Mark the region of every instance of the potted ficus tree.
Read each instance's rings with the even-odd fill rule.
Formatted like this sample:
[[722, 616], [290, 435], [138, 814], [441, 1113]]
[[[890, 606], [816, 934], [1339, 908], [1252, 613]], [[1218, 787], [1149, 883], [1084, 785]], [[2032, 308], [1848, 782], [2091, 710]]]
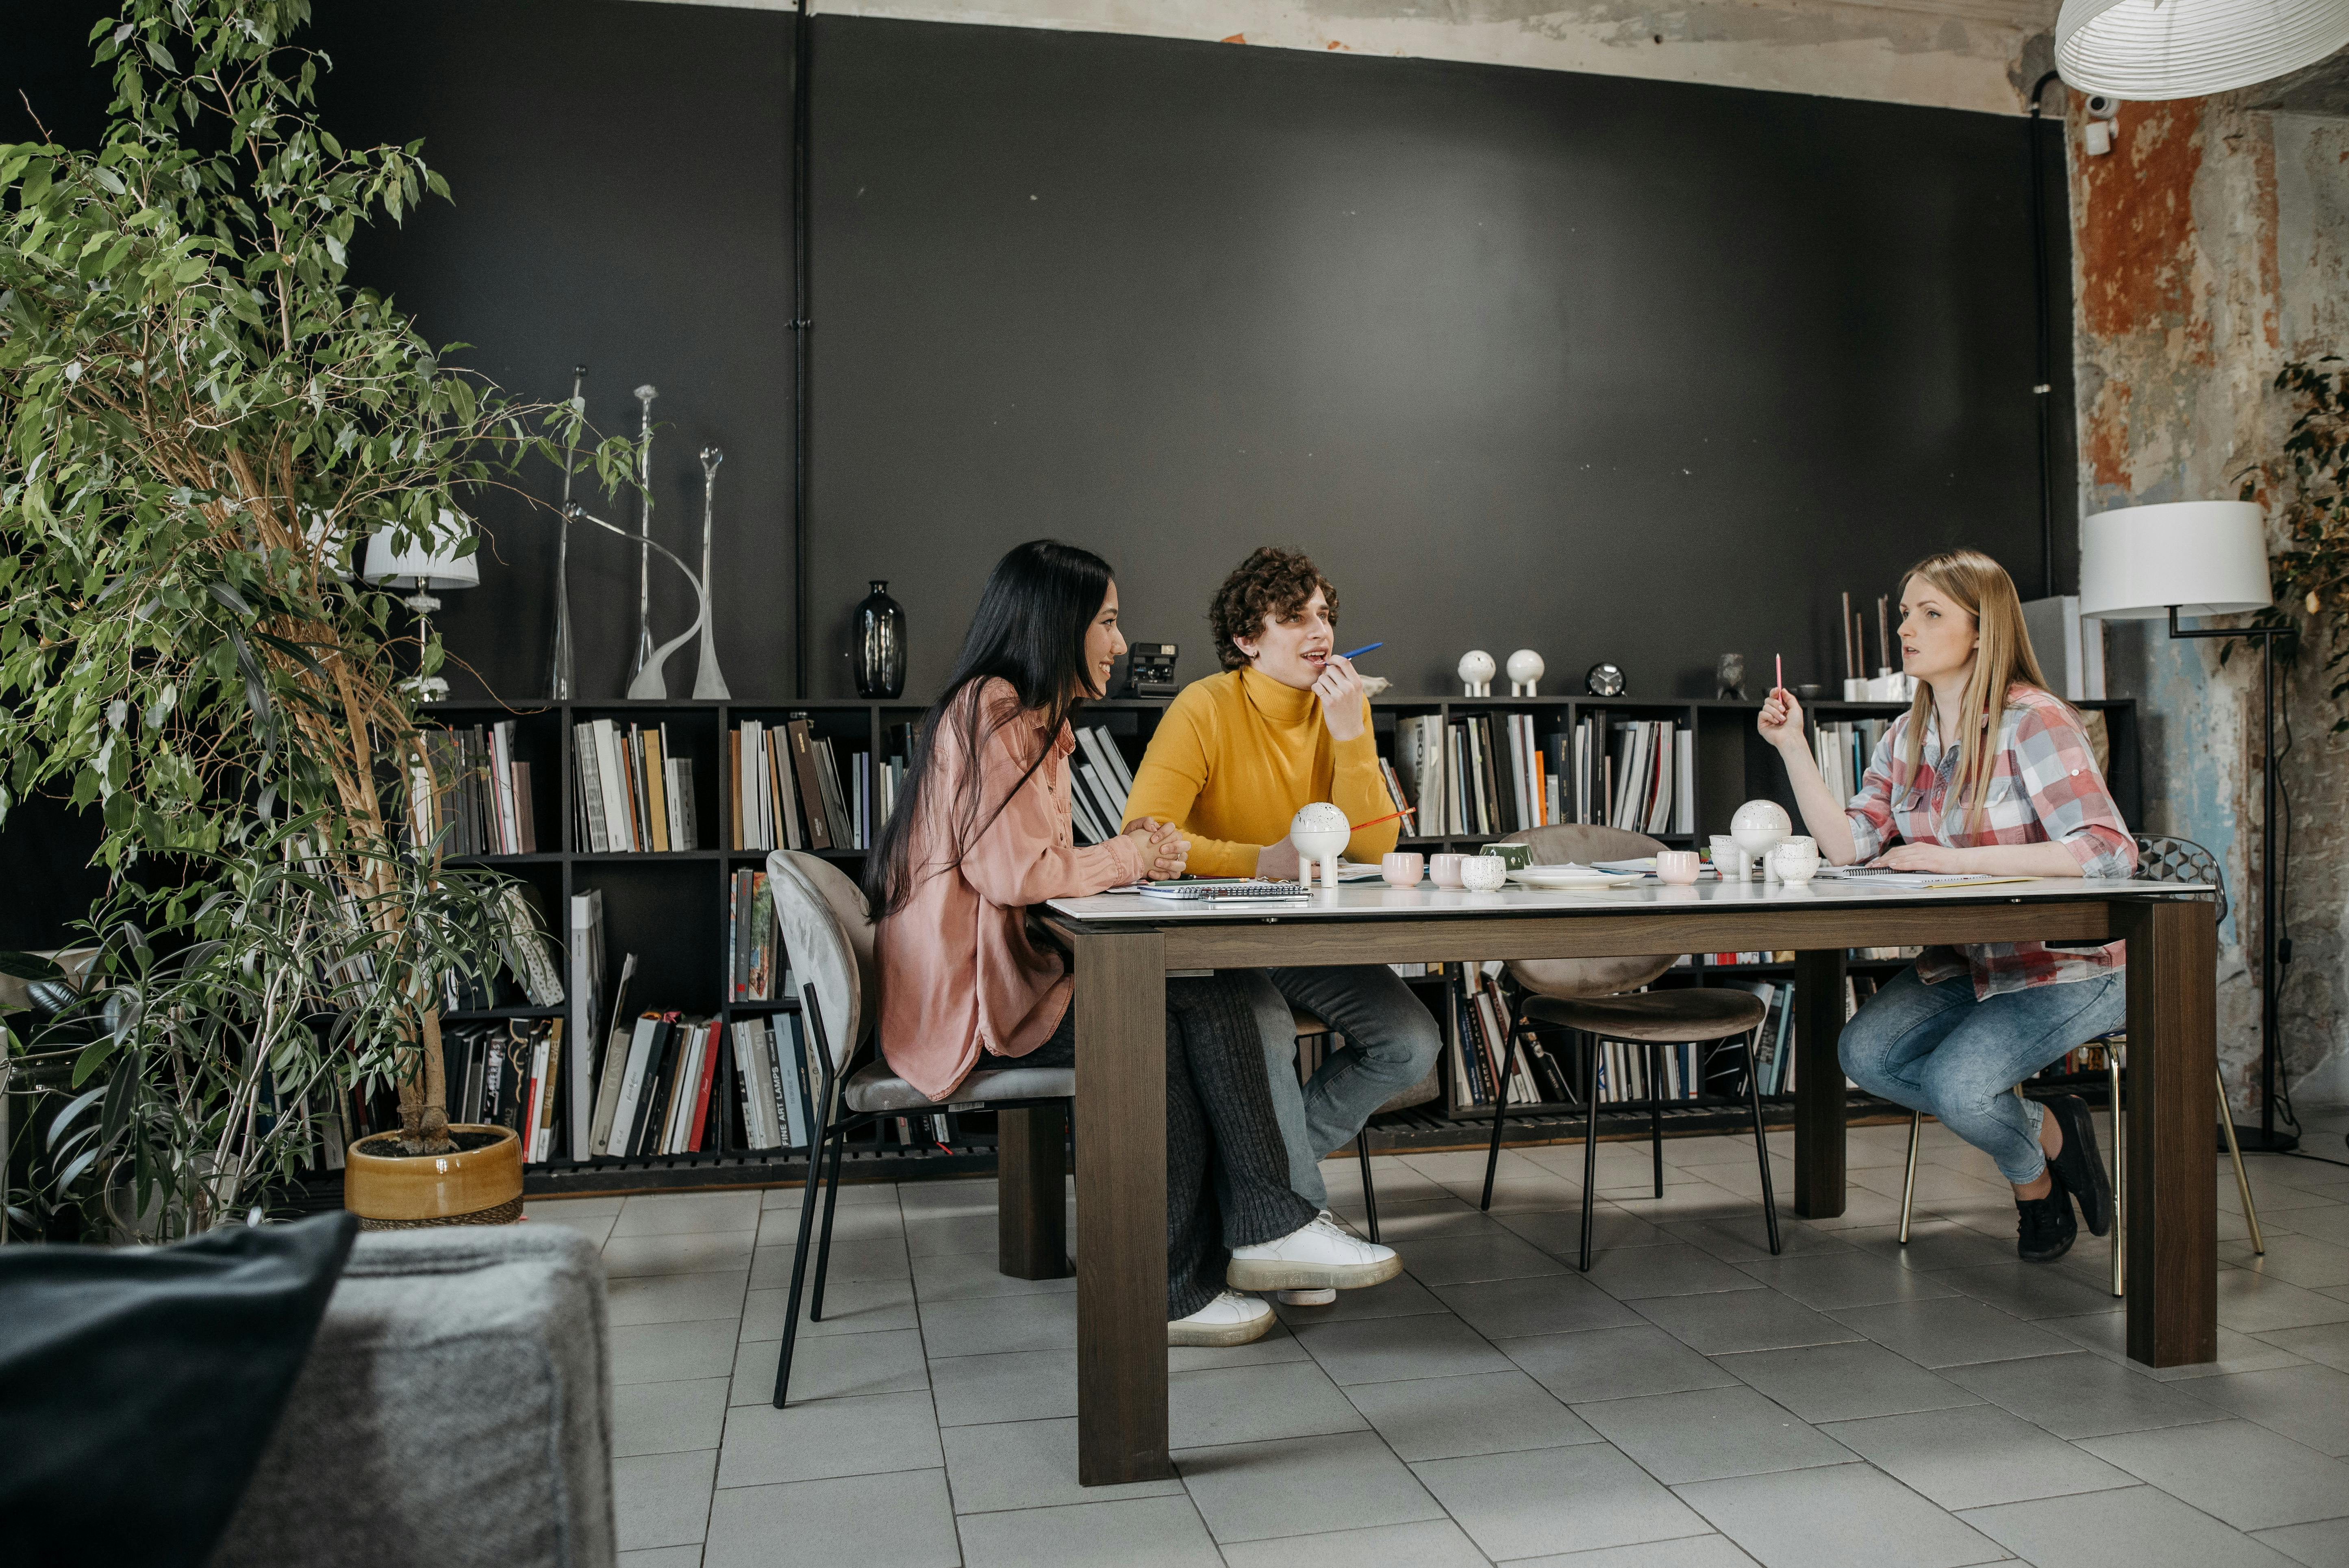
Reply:
[[[401, 1127], [353, 1170], [458, 1164], [495, 1132], [449, 1128], [437, 1012], [451, 971], [493, 972], [504, 931], [496, 875], [448, 864], [409, 808], [434, 786], [412, 677], [437, 669], [443, 655], [355, 571], [354, 552], [384, 530], [405, 548], [440, 537], [477, 486], [511, 481], [525, 459], [573, 461], [578, 409], [518, 401], [440, 359], [406, 315], [347, 276], [346, 248], [361, 224], [402, 214], [445, 186], [409, 147], [347, 148], [316, 121], [312, 86], [326, 61], [288, 42], [311, 13], [308, 0], [129, 0], [91, 38], [117, 93], [100, 147], [0, 146], [0, 810], [43, 792], [98, 813], [109, 892], [88, 918], [72, 974], [16, 954], [0, 964], [39, 995], [39, 1023], [9, 1041], [19, 1065], [44, 1064], [33, 1205], [69, 1205], [143, 1234], [183, 1233], [242, 1215], [311, 1160], [310, 1114], [348, 1091], [397, 1084]], [[632, 450], [612, 439], [589, 453], [607, 489], [627, 484]]]

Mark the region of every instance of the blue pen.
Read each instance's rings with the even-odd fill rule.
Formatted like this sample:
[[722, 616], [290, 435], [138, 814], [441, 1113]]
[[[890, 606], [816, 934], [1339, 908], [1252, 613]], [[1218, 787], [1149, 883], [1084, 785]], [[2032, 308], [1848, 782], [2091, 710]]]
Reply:
[[1384, 646], [1382, 642], [1375, 642], [1338, 656], [1350, 660]]

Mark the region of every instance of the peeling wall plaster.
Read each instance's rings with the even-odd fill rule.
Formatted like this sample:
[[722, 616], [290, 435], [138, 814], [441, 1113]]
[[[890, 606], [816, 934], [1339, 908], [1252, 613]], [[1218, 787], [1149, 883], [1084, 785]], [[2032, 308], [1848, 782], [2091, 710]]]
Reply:
[[[1315, 50], [1402, 56], [1704, 83], [2011, 114], [2050, 58], [2054, 0], [1696, 0], [1667, 5], [1628, 0], [816, 0], [822, 14], [1106, 32]], [[719, 0], [759, 8], [791, 9], [790, 0]]]
[[[2252, 110], [2253, 92], [2169, 103], [2121, 105], [2113, 153], [2089, 158], [2071, 125], [2081, 511], [2174, 500], [2234, 498], [2246, 470], [2278, 452], [2293, 413], [2271, 384], [2286, 359], [2349, 353], [2349, 119]], [[2259, 1034], [2258, 865], [2261, 801], [2259, 660], [2240, 651], [2222, 668], [2213, 643], [2170, 641], [2158, 623], [2114, 624], [2107, 639], [2115, 694], [2137, 696], [2144, 727], [2147, 830], [2179, 833], [2220, 854], [2238, 913], [2221, 932], [2220, 1054], [2239, 1111], [2256, 1117]], [[2279, 775], [2293, 803], [2285, 926], [2296, 947], [2281, 992], [2281, 1065], [2288, 1085], [2319, 1078], [2334, 1098], [2349, 1086], [2349, 737], [2333, 737], [2320, 683], [2306, 673], [2278, 685], [2298, 738]]]

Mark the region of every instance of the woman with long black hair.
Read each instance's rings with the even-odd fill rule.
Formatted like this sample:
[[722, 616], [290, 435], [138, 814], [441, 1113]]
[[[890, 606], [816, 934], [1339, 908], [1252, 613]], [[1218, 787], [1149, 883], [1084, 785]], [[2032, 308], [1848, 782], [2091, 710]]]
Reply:
[[[1040, 940], [1028, 917], [1031, 905], [1182, 873], [1188, 847], [1175, 829], [1145, 818], [1104, 845], [1075, 845], [1070, 796], [1071, 718], [1084, 700], [1104, 694], [1114, 660], [1123, 650], [1112, 572], [1098, 555], [1052, 541], [1018, 545], [992, 571], [947, 687], [922, 721], [905, 782], [868, 865], [866, 891], [877, 918], [881, 1047], [893, 1070], [933, 1099], [943, 1099], [988, 1056], [1052, 1067], [1074, 1065], [1072, 985], [1064, 954]], [[1174, 1345], [1232, 1345], [1257, 1338], [1272, 1322], [1268, 1306], [1239, 1291], [1369, 1285], [1400, 1272], [1395, 1253], [1344, 1233], [1293, 1192], [1250, 998], [1237, 982], [1219, 976], [1167, 982], [1168, 1341]]]

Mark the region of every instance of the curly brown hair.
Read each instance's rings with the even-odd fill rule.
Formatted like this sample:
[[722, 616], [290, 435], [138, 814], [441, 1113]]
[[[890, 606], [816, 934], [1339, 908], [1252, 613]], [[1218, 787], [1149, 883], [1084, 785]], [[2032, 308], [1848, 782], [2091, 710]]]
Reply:
[[1224, 670], [1247, 668], [1251, 661], [1236, 645], [1237, 636], [1258, 634], [1268, 617], [1281, 618], [1297, 613], [1318, 590], [1323, 593], [1333, 626], [1338, 617], [1339, 591], [1302, 552], [1268, 545], [1254, 552], [1223, 582], [1211, 603], [1209, 620], [1216, 654]]

